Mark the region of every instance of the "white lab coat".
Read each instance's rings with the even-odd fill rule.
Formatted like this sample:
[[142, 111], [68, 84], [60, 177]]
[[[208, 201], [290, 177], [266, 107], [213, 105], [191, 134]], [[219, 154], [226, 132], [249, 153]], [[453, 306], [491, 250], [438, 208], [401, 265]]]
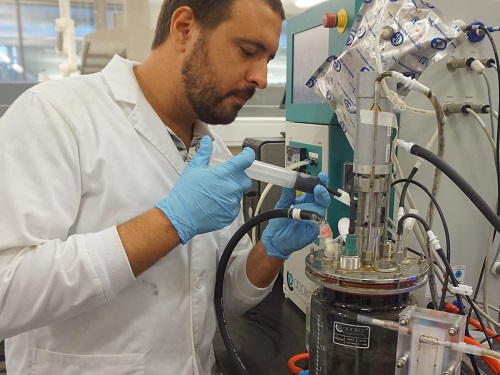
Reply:
[[[7, 370], [9, 375], [70, 375], [209, 374], [214, 364], [211, 342], [216, 328], [213, 297], [217, 261], [234, 231], [243, 223], [241, 215], [231, 226], [217, 232], [196, 236], [184, 246], [179, 246], [136, 279], [132, 273], [115, 226], [148, 210], [170, 191], [185, 165], [164, 125], [144, 97], [131, 70], [134, 64], [116, 56], [101, 73], [39, 84], [21, 96], [0, 120], [0, 339], [10, 337], [6, 342]], [[225, 281], [225, 311], [239, 313], [262, 300], [270, 290], [253, 287], [246, 276], [245, 265], [250, 243], [245, 238], [232, 260]], [[214, 148], [219, 152], [229, 152], [215, 134]]]

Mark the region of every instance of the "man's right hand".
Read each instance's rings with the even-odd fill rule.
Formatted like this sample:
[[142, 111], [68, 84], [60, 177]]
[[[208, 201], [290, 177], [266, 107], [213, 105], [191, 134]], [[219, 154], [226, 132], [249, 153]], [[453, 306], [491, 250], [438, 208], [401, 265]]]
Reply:
[[254, 152], [249, 148], [244, 148], [241, 153], [224, 163], [210, 168], [208, 166], [212, 151], [212, 140], [206, 135], [201, 141], [199, 150], [181, 174], [178, 180], [169, 194], [156, 205], [168, 218], [177, 231], [183, 245], [195, 235], [221, 229], [232, 223], [239, 213], [242, 196], [244, 192], [251, 188], [251, 180], [244, 171], [252, 164], [255, 158]]

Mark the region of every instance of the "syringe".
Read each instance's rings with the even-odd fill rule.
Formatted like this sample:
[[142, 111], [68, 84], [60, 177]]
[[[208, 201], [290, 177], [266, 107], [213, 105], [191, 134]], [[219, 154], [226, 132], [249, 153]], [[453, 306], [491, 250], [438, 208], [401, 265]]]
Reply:
[[[263, 182], [270, 183], [283, 187], [294, 189], [312, 194], [315, 186], [321, 183], [319, 177], [314, 176], [299, 172], [256, 160], [245, 171], [250, 178]], [[212, 154], [210, 164], [214, 166], [225, 162], [229, 160], [232, 156], [221, 154]]]

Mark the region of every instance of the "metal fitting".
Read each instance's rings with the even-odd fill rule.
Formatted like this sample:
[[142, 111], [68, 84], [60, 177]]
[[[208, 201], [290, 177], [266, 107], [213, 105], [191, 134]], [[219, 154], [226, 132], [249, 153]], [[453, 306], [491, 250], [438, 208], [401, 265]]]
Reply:
[[312, 247], [310, 248], [309, 257], [310, 259], [314, 259], [315, 257], [314, 247]]
[[469, 115], [470, 114], [466, 111], [472, 107], [469, 103], [462, 103], [448, 102], [444, 104], [443, 110], [445, 115], [448, 116], [452, 114], [461, 113], [465, 115]]
[[399, 322], [401, 326], [407, 326], [409, 322], [408, 322], [407, 318], [401, 318]]
[[396, 364], [397, 368], [401, 368], [405, 366], [408, 360], [409, 356], [408, 352], [407, 354], [406, 352], [403, 356], [397, 359]]
[[394, 30], [392, 27], [388, 26], [385, 26], [382, 28], [381, 39], [388, 40], [390, 40], [394, 34]]
[[486, 58], [484, 59], [478, 59], [484, 66], [489, 68], [496, 64], [495, 59], [493, 58]]
[[472, 110], [477, 113], [481, 113], [484, 114], [489, 113], [490, 106], [487, 104], [486, 104], [467, 103], [464, 103], [468, 105], [469, 105]]
[[498, 276], [500, 275], [500, 261], [498, 261], [493, 264], [491, 271], [493, 275]]
[[405, 367], [404, 366], [406, 363], [407, 362], [402, 359], [398, 359], [396, 363], [396, 366], [399, 368]]
[[456, 335], [458, 331], [457, 327], [451, 327], [450, 329], [449, 327], [448, 333], [450, 336], [454, 336]]
[[465, 68], [469, 71], [472, 69], [470, 68], [472, 64], [475, 60], [475, 58], [471, 57], [464, 58], [452, 57], [448, 60], [447, 65], [447, 69], [453, 73], [456, 69]]
[[347, 256], [343, 255], [340, 260], [341, 264], [341, 268], [344, 270], [351, 271], [359, 270], [361, 265], [360, 257], [358, 256]]

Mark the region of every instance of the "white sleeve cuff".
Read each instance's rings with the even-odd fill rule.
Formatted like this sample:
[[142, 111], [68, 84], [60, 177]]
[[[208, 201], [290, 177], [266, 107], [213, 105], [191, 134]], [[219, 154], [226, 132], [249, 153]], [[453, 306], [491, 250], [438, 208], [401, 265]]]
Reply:
[[119, 292], [136, 280], [116, 228], [115, 226], [99, 232], [85, 235], [85, 242], [89, 256], [97, 275], [103, 289], [103, 293], [108, 301], [112, 300]]
[[253, 285], [248, 278], [246, 271], [246, 263], [250, 251], [247, 251], [246, 254], [240, 252], [239, 256], [234, 259], [231, 268], [238, 271], [231, 272], [234, 284], [234, 287], [237, 295], [251, 305], [254, 305], [258, 303], [269, 294], [274, 283], [273, 281], [268, 287], [263, 288], [259, 288]]

